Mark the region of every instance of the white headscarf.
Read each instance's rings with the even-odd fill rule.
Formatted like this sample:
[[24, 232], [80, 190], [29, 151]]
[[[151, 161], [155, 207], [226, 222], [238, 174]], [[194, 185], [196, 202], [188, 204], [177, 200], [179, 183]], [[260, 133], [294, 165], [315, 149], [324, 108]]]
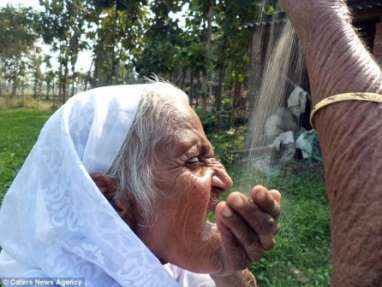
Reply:
[[150, 286], [177, 286], [158, 260], [120, 217], [104, 197], [88, 174], [94, 172], [104, 172], [108, 170], [122, 145], [137, 111], [141, 95], [147, 91], [163, 91], [173, 93], [181, 92], [165, 82], [140, 85], [118, 86], [99, 88], [85, 92], [73, 97], [51, 116], [43, 128], [36, 143], [4, 198], [0, 213], [0, 245], [3, 249], [0, 256], [0, 277], [45, 277], [52, 278], [63, 277], [83, 278], [87, 286], [131, 286], [135, 287]]

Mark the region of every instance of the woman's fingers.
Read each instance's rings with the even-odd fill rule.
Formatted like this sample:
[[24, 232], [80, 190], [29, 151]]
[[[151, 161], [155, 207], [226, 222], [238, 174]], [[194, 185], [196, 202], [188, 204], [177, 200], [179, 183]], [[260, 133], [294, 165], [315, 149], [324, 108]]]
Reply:
[[222, 235], [223, 244], [227, 244], [225, 249], [237, 255], [231, 255], [232, 259], [240, 260], [246, 262], [245, 268], [250, 263], [254, 261], [258, 261], [262, 256], [264, 252], [259, 239], [255, 231], [234, 211], [224, 202], [223, 202], [218, 205], [216, 212], [217, 216], [218, 228]]
[[280, 208], [281, 194], [276, 190], [269, 190], [264, 187], [265, 186], [257, 185], [251, 191], [251, 196], [254, 203], [259, 206], [260, 209], [274, 217], [277, 220], [280, 214]]
[[244, 221], [252, 233], [255, 233], [259, 239], [262, 246], [266, 251], [274, 247], [274, 242], [273, 237], [277, 229], [277, 223], [275, 219], [270, 215], [264, 212], [255, 204], [244, 195], [238, 192], [233, 192], [227, 199], [227, 205], [235, 211], [239, 215], [241, 220]]
[[234, 192], [229, 195], [226, 201], [218, 204], [216, 208], [216, 222], [222, 237], [222, 241], [224, 252], [224, 260], [225, 270], [229, 269], [236, 270], [239, 268], [247, 266], [250, 262], [259, 260], [262, 256], [265, 250], [272, 249], [275, 243], [274, 236], [278, 229], [277, 220], [280, 214], [280, 206], [281, 194], [276, 190], [268, 190], [262, 186], [255, 186], [251, 192], [250, 198], [239, 192]]
[[228, 206], [223, 202], [218, 204], [216, 208], [216, 223], [222, 239], [222, 243], [224, 251], [223, 256], [223, 260], [222, 273], [229, 273], [233, 271], [245, 269], [251, 262], [250, 259], [247, 255], [243, 246], [229, 227], [226, 223], [226, 218], [232, 217], [233, 213], [230, 209], [225, 208]]
[[269, 190], [270, 195], [272, 196], [275, 201], [279, 204], [281, 203], [281, 194], [278, 190], [272, 189], [273, 190]]

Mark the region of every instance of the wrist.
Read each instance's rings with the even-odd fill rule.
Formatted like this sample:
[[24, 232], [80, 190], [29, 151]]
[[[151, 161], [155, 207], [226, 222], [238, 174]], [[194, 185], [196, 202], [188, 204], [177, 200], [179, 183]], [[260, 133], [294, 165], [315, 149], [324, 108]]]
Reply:
[[210, 276], [214, 281], [216, 285], [216, 287], [234, 286], [239, 287], [256, 287], [257, 285], [255, 276], [247, 269], [245, 269], [241, 271], [236, 271], [232, 273], [223, 275], [215, 274], [210, 274]]

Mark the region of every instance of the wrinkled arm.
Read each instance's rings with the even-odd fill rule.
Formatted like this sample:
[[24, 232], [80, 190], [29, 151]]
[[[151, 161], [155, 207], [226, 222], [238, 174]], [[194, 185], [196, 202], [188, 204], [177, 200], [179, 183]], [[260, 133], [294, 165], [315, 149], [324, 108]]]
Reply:
[[[314, 119], [324, 157], [327, 189], [331, 210], [332, 258], [333, 263], [332, 286], [380, 286], [382, 279], [382, 117], [382, 106], [372, 103], [345, 102], [331, 105], [318, 112]], [[285, 9], [290, 17], [304, 48], [314, 104], [325, 97], [346, 92], [369, 92], [382, 93], [382, 75], [380, 69], [365, 48], [351, 25], [346, 6], [339, 0], [282, 0]]]

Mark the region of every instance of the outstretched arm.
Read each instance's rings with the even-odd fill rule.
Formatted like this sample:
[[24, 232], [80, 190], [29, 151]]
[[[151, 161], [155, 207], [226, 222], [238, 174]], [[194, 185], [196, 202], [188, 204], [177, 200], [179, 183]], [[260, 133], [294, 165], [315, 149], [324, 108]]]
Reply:
[[[382, 279], [382, 115], [382, 105], [368, 102], [344, 102], [331, 105], [321, 110], [316, 114], [314, 122], [317, 129], [324, 158], [327, 190], [331, 209], [332, 256], [333, 265], [332, 286], [380, 286]], [[298, 34], [305, 53], [314, 104], [331, 95], [348, 92], [365, 92], [382, 93], [382, 72], [366, 49], [352, 26], [348, 10], [344, 2], [340, 0], [280, 0]]]

